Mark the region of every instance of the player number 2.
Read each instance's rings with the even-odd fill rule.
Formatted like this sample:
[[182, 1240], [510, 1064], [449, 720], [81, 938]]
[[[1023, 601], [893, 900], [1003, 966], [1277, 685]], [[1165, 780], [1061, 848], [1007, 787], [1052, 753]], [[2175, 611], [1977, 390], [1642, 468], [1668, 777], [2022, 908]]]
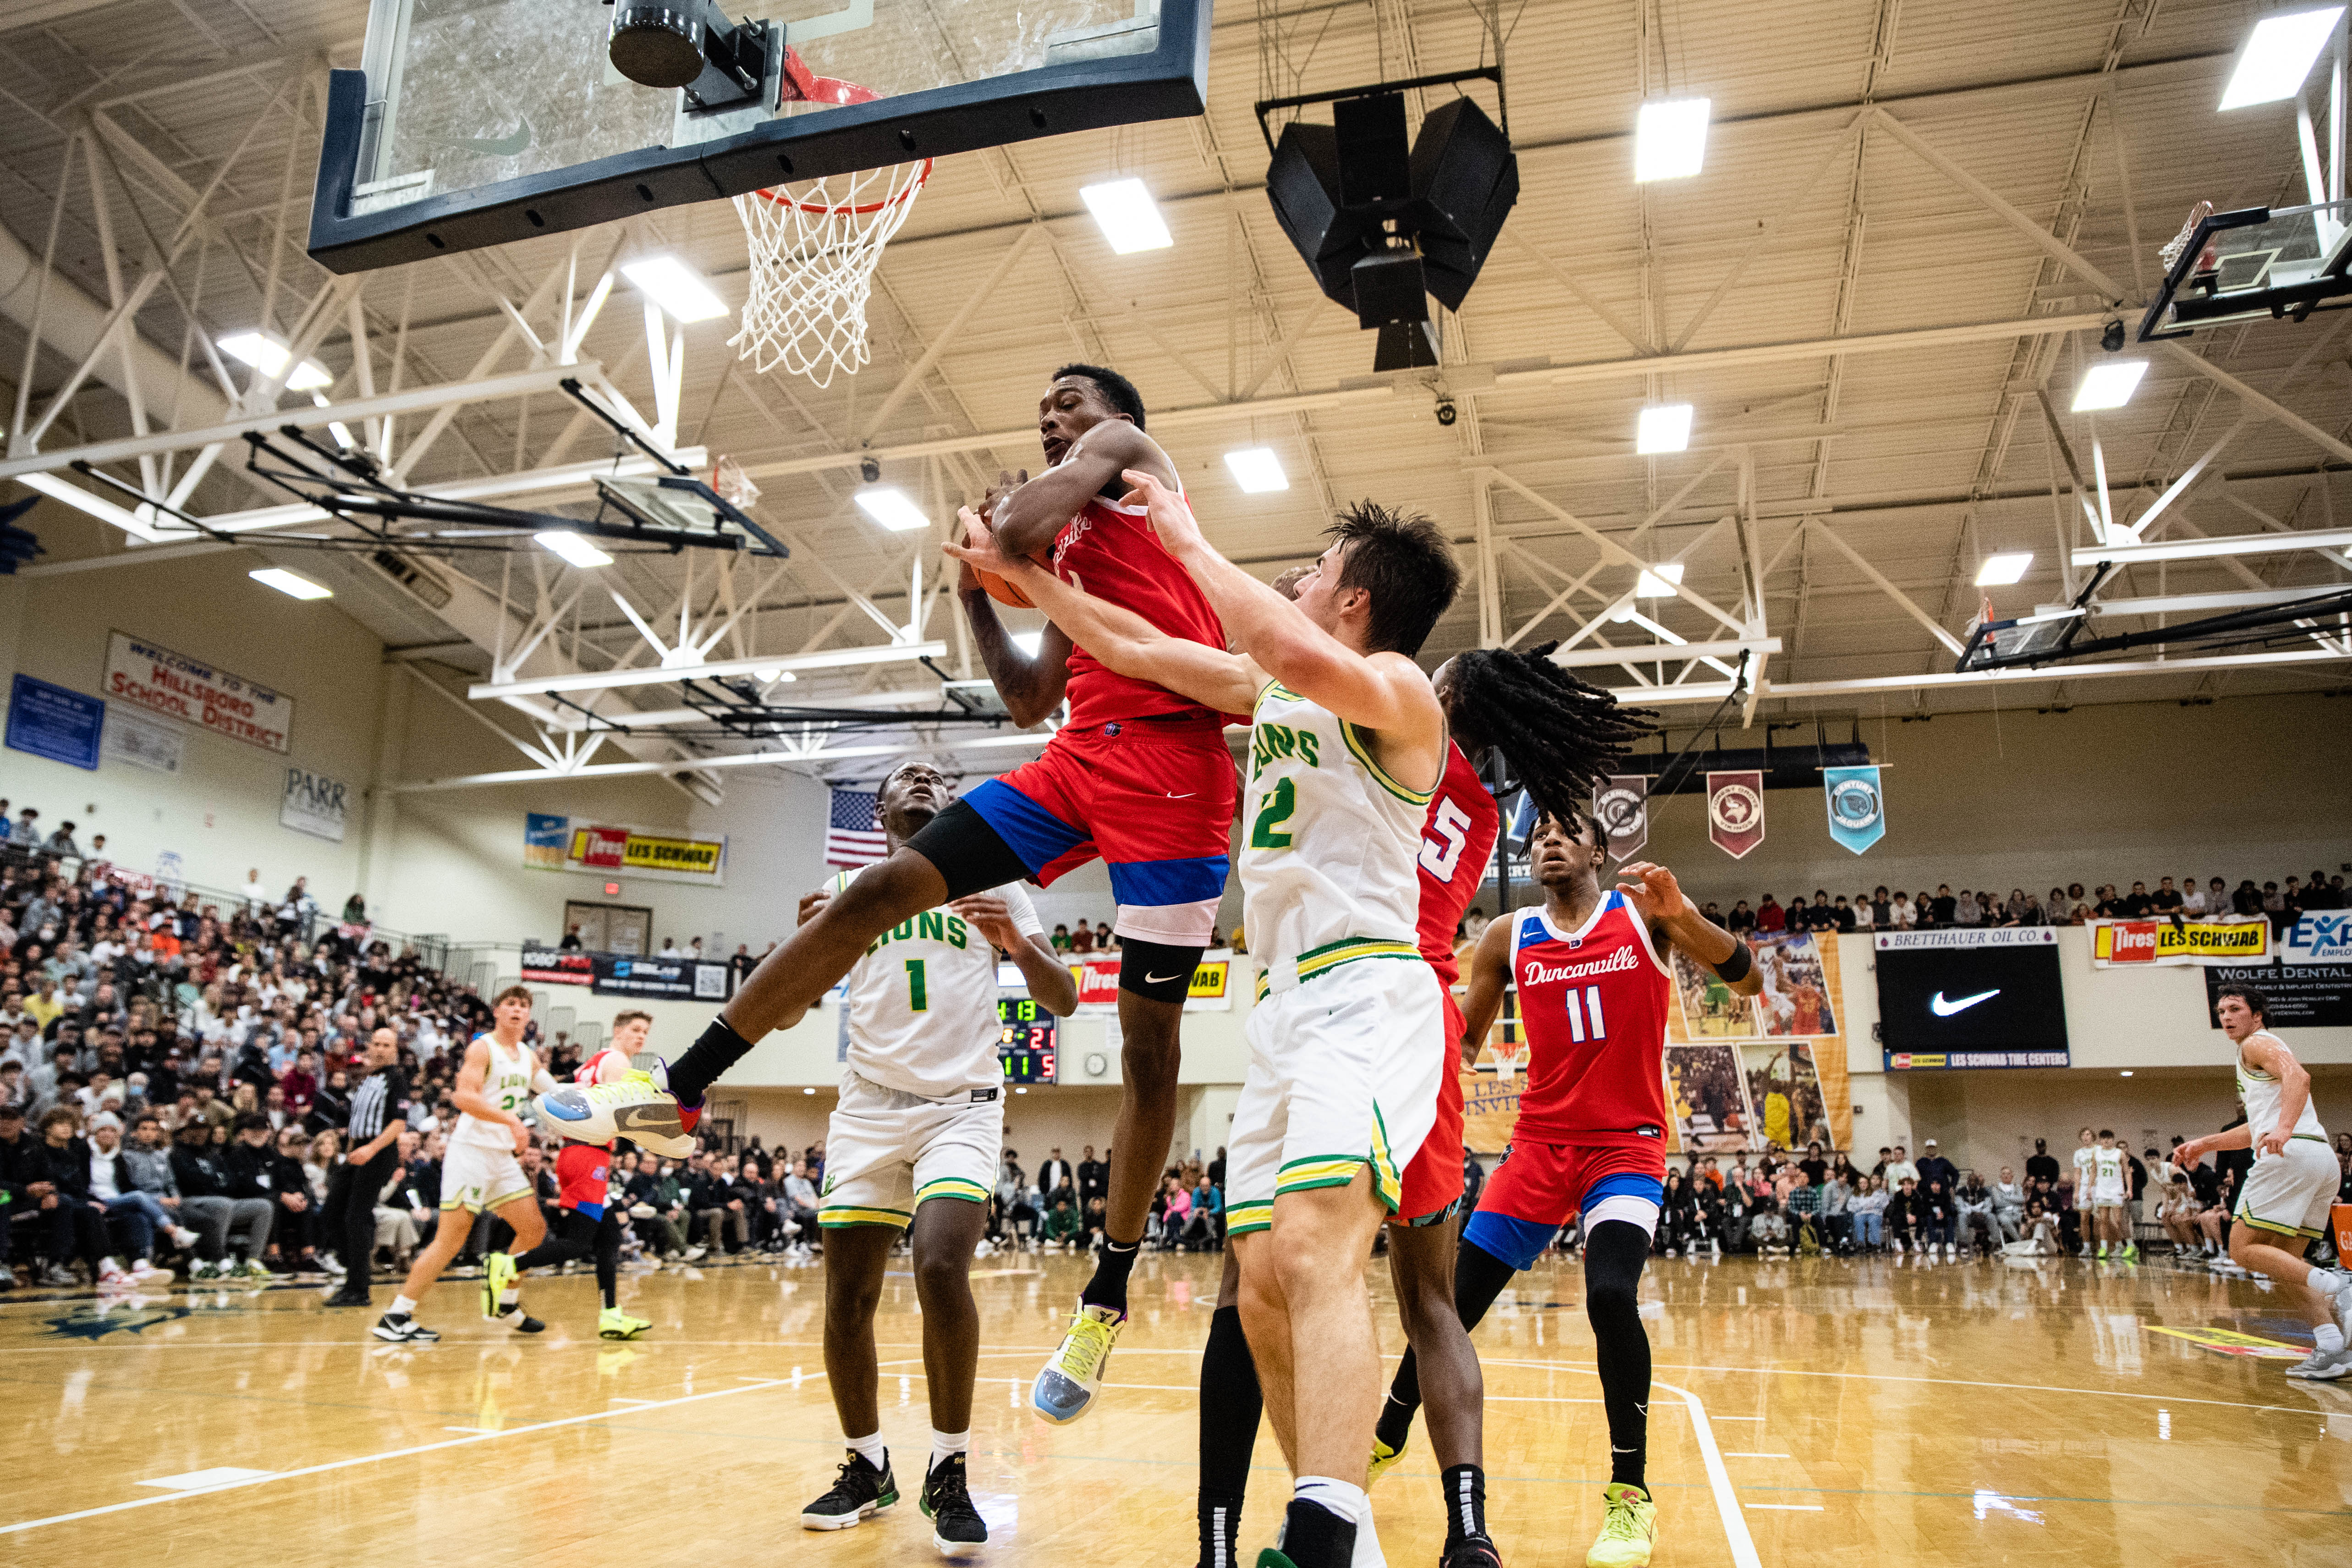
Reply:
[[1597, 1041], [1604, 1038], [1605, 1033], [1600, 986], [1591, 984], [1580, 992], [1571, 986], [1565, 993], [1565, 1007], [1572, 1042], [1582, 1043], [1589, 1039]]
[[904, 967], [908, 979], [911, 1012], [921, 1013], [928, 1011], [928, 997], [924, 959], [909, 959], [905, 961]]
[[1295, 781], [1286, 776], [1278, 780], [1274, 787], [1264, 795], [1254, 825], [1249, 846], [1254, 848], [1284, 848], [1292, 846], [1292, 836], [1286, 826], [1296, 810]]

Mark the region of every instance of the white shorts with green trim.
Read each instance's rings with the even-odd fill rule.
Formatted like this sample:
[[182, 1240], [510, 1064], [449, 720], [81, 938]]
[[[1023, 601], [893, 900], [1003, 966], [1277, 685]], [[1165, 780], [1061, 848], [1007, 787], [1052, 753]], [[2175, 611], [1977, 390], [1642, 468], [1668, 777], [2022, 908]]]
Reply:
[[1251, 1058], [1228, 1139], [1229, 1235], [1270, 1228], [1278, 1194], [1347, 1184], [1370, 1164], [1380, 1201], [1393, 1212], [1401, 1199], [1401, 1174], [1434, 1123], [1442, 1073], [1445, 1070], [1444, 992], [1433, 970], [1407, 943], [1365, 942], [1363, 953], [1295, 979], [1293, 973], [1277, 975], [1245, 1023]]
[[934, 1100], [884, 1087], [849, 1071], [842, 1078], [839, 1100], [827, 1126], [825, 1166], [818, 1221], [824, 1227], [870, 1225], [906, 1227], [919, 1204], [938, 1197], [986, 1204], [998, 1173], [1003, 1140], [1002, 1088], [974, 1089], [955, 1099]]
[[2290, 1139], [2281, 1155], [2259, 1158], [2244, 1180], [2232, 1217], [2261, 1231], [2311, 1239], [2325, 1234], [2340, 1176], [2336, 1160], [2326, 1140], [2299, 1134]]
[[442, 1169], [440, 1208], [446, 1210], [462, 1208], [473, 1213], [493, 1210], [517, 1198], [531, 1195], [534, 1185], [523, 1173], [512, 1148], [492, 1149], [470, 1143], [451, 1142], [446, 1148]]

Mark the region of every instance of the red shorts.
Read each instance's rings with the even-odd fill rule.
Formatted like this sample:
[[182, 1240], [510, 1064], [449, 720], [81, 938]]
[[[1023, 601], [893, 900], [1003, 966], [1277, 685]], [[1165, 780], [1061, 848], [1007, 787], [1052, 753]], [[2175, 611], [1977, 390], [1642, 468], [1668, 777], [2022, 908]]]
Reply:
[[1207, 946], [1228, 875], [1228, 849], [1239, 779], [1225, 742], [1222, 717], [1131, 720], [1058, 731], [1039, 758], [977, 786], [963, 797], [1020, 858], [1040, 887], [1097, 857], [1106, 862], [1120, 911], [1118, 932], [1175, 945]]
[[1465, 1191], [1464, 1101], [1458, 1063], [1459, 1042], [1466, 1025], [1449, 988], [1444, 994], [1446, 1066], [1440, 1081], [1435, 1121], [1402, 1174], [1400, 1207], [1389, 1217], [1391, 1224], [1412, 1226], [1433, 1223], [1448, 1215]]
[[1476, 1211], [1464, 1228], [1465, 1238], [1517, 1268], [1526, 1268], [1540, 1255], [1559, 1226], [1610, 1198], [1645, 1200], [1648, 1207], [1645, 1227], [1654, 1227], [1662, 1197], [1665, 1162], [1662, 1140], [1635, 1146], [1546, 1143], [1516, 1140], [1482, 1192]]

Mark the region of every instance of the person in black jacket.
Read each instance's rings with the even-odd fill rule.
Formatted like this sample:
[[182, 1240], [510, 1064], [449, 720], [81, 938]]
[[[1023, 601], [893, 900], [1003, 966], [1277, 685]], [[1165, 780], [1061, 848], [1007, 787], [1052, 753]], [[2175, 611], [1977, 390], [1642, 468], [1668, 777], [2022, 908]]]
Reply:
[[26, 1132], [23, 1105], [0, 1103], [0, 1289], [13, 1288], [17, 1281], [10, 1262], [14, 1235], [20, 1223], [27, 1227], [27, 1237], [39, 1223], [37, 1205], [26, 1191], [29, 1183], [40, 1179], [34, 1172], [37, 1142]]
[[78, 1283], [66, 1264], [77, 1258], [87, 1266], [93, 1284], [121, 1276], [121, 1267], [108, 1257], [103, 1206], [92, 1198], [89, 1188], [89, 1146], [76, 1133], [77, 1117], [61, 1105], [47, 1111], [41, 1120], [42, 1142], [37, 1152], [37, 1177], [27, 1188], [40, 1207], [45, 1250], [49, 1260], [42, 1283], [54, 1287], [69, 1287]]
[[1916, 1178], [1906, 1176], [1901, 1180], [1898, 1192], [1889, 1202], [1885, 1212], [1885, 1233], [1898, 1256], [1906, 1250], [1906, 1242], [1915, 1247], [1921, 1245], [1926, 1205], [1918, 1193]]
[[[274, 1206], [265, 1199], [240, 1199], [231, 1196], [231, 1178], [224, 1152], [213, 1147], [209, 1123], [198, 1119], [181, 1127], [172, 1156], [173, 1173], [181, 1194], [181, 1212], [187, 1224], [200, 1234], [190, 1279], [199, 1281], [233, 1278], [243, 1272], [268, 1278], [267, 1266], [260, 1261], [272, 1223]], [[233, 1236], [236, 1257], [228, 1256]]]
[[[286, 1215], [298, 1215], [308, 1207], [307, 1184], [298, 1173], [293, 1183], [287, 1183], [268, 1119], [257, 1112], [246, 1112], [236, 1119], [226, 1153], [230, 1197], [269, 1204], [273, 1224], [266, 1252], [282, 1255], [282, 1246], [286, 1238]], [[259, 1279], [273, 1273], [265, 1258], [248, 1258], [246, 1272]]]

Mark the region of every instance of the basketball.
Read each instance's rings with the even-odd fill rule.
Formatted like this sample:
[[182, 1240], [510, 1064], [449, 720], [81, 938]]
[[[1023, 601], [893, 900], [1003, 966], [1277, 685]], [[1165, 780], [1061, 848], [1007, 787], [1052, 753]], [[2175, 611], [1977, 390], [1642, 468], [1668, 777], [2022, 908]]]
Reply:
[[[998, 574], [974, 568], [975, 574], [992, 598], [1002, 604], [1017, 607], [1034, 607], [1033, 602], [1017, 587]], [[1043, 569], [1052, 571], [1051, 549], [1039, 549], [1029, 556]]]

